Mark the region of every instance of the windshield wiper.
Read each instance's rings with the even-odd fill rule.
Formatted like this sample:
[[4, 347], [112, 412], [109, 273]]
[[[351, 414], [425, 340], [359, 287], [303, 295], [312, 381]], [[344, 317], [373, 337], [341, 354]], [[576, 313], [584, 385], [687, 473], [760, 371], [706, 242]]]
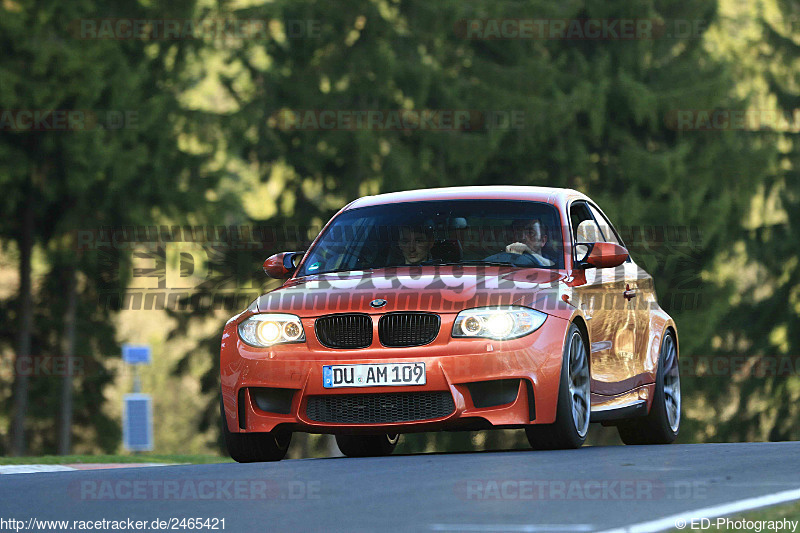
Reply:
[[443, 266], [501, 266], [519, 268], [525, 268], [525, 266], [507, 262], [499, 261], [471, 260], [451, 262], [427, 262], [423, 264], [413, 265], [401, 265], [379, 266], [356, 268], [349, 268], [318, 272], [307, 273], [300, 277], [315, 275], [320, 275], [347, 272], [370, 271], [383, 268], [390, 269], [406, 268], [410, 267]]
[[380, 267], [363, 267], [361, 268], [347, 268], [316, 272], [306, 273], [301, 277], [305, 277], [315, 275], [321, 275], [335, 273], [351, 272], [355, 272], [370, 271]]

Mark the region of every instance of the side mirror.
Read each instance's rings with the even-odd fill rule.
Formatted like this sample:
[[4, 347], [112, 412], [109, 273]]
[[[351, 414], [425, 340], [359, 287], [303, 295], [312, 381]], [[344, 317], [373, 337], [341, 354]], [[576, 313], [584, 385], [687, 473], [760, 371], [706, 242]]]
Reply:
[[302, 259], [305, 252], [302, 251], [298, 252], [284, 252], [273, 255], [266, 259], [263, 265], [263, 269], [267, 276], [277, 279], [287, 279], [292, 275]]
[[582, 243], [576, 244], [576, 251], [578, 260], [576, 265], [580, 268], [587, 268], [591, 267], [600, 268], [611, 268], [619, 266], [627, 260], [629, 256], [627, 249], [614, 243], [602, 242], [596, 242], [594, 243]]

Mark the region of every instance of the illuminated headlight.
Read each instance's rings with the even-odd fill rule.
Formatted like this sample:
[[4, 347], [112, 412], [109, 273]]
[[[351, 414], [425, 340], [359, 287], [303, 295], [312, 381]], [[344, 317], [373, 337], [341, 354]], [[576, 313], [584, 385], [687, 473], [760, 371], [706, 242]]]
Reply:
[[239, 336], [247, 344], [258, 347], [267, 347], [281, 343], [304, 342], [305, 338], [303, 327], [299, 317], [289, 314], [255, 314], [239, 324]]
[[529, 334], [541, 327], [546, 318], [547, 314], [529, 308], [517, 306], [508, 306], [496, 308], [476, 308], [463, 311], [456, 318], [452, 333], [453, 337], [477, 337], [490, 338], [498, 340], [504, 340], [516, 338]]

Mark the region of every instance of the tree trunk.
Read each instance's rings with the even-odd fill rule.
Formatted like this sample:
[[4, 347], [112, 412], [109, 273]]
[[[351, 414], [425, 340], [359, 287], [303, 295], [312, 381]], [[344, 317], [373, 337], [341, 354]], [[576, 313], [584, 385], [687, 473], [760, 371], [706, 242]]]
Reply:
[[31, 347], [32, 320], [33, 316], [31, 274], [31, 260], [34, 236], [34, 209], [33, 186], [29, 185], [26, 193], [22, 216], [22, 224], [19, 241], [20, 261], [19, 267], [20, 283], [20, 305], [19, 324], [15, 373], [15, 382], [14, 409], [12, 425], [11, 455], [16, 456], [24, 455], [26, 449], [25, 436], [25, 423], [28, 400], [28, 374], [32, 368]]
[[58, 455], [69, 455], [71, 448], [72, 402], [72, 385], [75, 350], [77, 295], [77, 288], [76, 269], [71, 266], [67, 272], [67, 305], [64, 317], [64, 328], [62, 353], [64, 358], [64, 375], [62, 375], [59, 426]]

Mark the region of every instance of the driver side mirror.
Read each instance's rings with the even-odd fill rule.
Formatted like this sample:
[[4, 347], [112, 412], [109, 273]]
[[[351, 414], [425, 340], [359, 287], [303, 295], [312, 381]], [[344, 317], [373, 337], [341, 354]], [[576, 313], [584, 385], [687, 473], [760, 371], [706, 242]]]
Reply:
[[288, 279], [294, 272], [305, 254], [305, 251], [297, 252], [284, 252], [273, 255], [266, 259], [263, 265], [263, 269], [267, 276], [276, 279]]
[[605, 242], [597, 242], [593, 243], [579, 243], [575, 245], [576, 249], [577, 261], [576, 266], [579, 268], [611, 268], [619, 266], [628, 259], [629, 253], [627, 249], [617, 244]]

